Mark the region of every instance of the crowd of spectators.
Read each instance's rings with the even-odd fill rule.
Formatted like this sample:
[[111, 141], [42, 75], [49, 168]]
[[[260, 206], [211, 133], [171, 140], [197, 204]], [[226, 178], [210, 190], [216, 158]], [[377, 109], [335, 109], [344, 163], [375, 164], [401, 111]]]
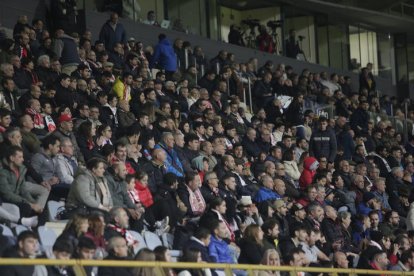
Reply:
[[[361, 71], [359, 90], [354, 90], [349, 77], [305, 70], [298, 74], [289, 66], [267, 62], [261, 68], [255, 57], [246, 62], [237, 62], [234, 55], [223, 50], [209, 61], [200, 47], [178, 38], [172, 44], [165, 34], [159, 34], [159, 43], [153, 47], [129, 37], [114, 12], [100, 30], [99, 40], [92, 41], [92, 33], [66, 33], [61, 28], [50, 34], [41, 19], [34, 19], [30, 25], [23, 15], [14, 28], [13, 37], [1, 39], [0, 66], [1, 88], [0, 129], [2, 140], [0, 147], [0, 220], [12, 228], [19, 224], [34, 228], [47, 222], [47, 200], [65, 201], [65, 209], [58, 212], [58, 219], [70, 219], [50, 252], [39, 252], [36, 230], [22, 231], [15, 242], [1, 235], [0, 254], [5, 257], [30, 258], [46, 253], [48, 258], [65, 259], [69, 258], [122, 260], [126, 259], [172, 261], [168, 248], [141, 249], [135, 257], [133, 251], [140, 244], [129, 231], [151, 231], [159, 235], [169, 233], [174, 236], [173, 249], [182, 250], [181, 261], [328, 267], [410, 271], [414, 269], [414, 212], [413, 173], [414, 137], [405, 144], [401, 134], [386, 120], [371, 120], [368, 111], [401, 114], [400, 104], [386, 97], [378, 98], [370, 64]], [[28, 275], [34, 272], [44, 275], [71, 275], [71, 269], [63, 266], [3, 266], [4, 275]], [[151, 268], [132, 269], [117, 267], [99, 268], [98, 275], [153, 275]], [[305, 107], [307, 103], [336, 105], [335, 117], [330, 118], [319, 116]], [[252, 84], [254, 114], [248, 115], [245, 103], [241, 102], [243, 89], [248, 83]], [[167, 270], [168, 275], [221, 275], [221, 270]], [[279, 96], [291, 96], [292, 102], [285, 106]], [[263, 271], [258, 275], [281, 275], [279, 271]], [[88, 268], [88, 275], [96, 274], [95, 268]], [[245, 275], [245, 271], [233, 271], [237, 275]]]

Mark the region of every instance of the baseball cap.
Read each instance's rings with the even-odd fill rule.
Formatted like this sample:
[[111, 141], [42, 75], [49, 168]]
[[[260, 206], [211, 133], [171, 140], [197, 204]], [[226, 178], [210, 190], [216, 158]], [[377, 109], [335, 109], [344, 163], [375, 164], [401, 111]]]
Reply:
[[292, 207], [291, 209], [293, 213], [297, 211], [303, 210], [304, 208], [304, 206], [303, 205], [299, 203], [295, 203]]
[[64, 122], [71, 122], [72, 120], [72, 119], [71, 115], [66, 114], [62, 114], [58, 119], [59, 124], [63, 123]]

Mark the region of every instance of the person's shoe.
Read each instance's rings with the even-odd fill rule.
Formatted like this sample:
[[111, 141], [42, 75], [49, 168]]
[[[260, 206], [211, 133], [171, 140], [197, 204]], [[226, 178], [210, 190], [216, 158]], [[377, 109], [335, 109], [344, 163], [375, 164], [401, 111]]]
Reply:
[[162, 221], [158, 221], [155, 223], [156, 229], [155, 231], [158, 236], [160, 236], [165, 233], [167, 233], [170, 229], [169, 222], [169, 218], [167, 215]]
[[38, 224], [38, 218], [37, 216], [33, 216], [33, 217], [26, 218], [22, 218], [21, 220], [21, 224], [27, 227], [36, 227]]

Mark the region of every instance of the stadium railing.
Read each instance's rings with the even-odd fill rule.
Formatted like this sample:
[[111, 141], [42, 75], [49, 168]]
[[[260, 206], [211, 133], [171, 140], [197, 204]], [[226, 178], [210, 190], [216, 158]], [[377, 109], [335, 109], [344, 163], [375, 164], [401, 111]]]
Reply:
[[414, 272], [389, 271], [350, 269], [320, 268], [311, 267], [273, 266], [257, 265], [235, 264], [203, 263], [166, 262], [152, 262], [130, 261], [90, 260], [67, 260], [45, 259], [10, 259], [0, 258], [0, 266], [11, 265], [22, 265], [69, 266], [73, 267], [76, 274], [76, 276], [85, 276], [86, 274], [84, 268], [85, 266], [92, 267], [102, 267], [106, 266], [115, 267], [131, 267], [154, 268], [154, 275], [159, 276], [165, 275], [164, 268], [200, 269], [207, 268], [223, 270], [226, 275], [233, 275], [232, 270], [244, 270], [250, 275], [255, 275], [259, 271], [284, 271], [289, 272], [291, 276], [297, 276], [299, 272], [324, 273], [334, 276], [341, 274], [352, 275], [389, 275], [414, 276]]

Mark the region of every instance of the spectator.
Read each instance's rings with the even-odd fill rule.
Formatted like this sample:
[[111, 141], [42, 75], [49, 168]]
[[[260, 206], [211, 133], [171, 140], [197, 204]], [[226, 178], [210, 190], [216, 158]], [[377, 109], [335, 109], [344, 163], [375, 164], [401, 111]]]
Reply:
[[[107, 248], [109, 253], [105, 260], [129, 260], [128, 255], [128, 250], [127, 241], [123, 237], [119, 236], [115, 236], [109, 239]], [[131, 268], [126, 267], [99, 267], [99, 275], [134, 275]]]
[[119, 18], [118, 14], [114, 12], [112, 13], [111, 14], [110, 18], [102, 27], [99, 36], [99, 40], [102, 41], [105, 47], [108, 51], [114, 48], [115, 44], [118, 43], [125, 45], [127, 44], [127, 39], [126, 32], [122, 24], [118, 22]]
[[337, 152], [337, 148], [336, 137], [328, 127], [328, 122], [326, 118], [320, 116], [319, 121], [319, 127], [317, 131], [313, 133], [309, 143], [309, 151], [311, 156], [315, 156], [318, 160], [321, 157], [326, 157], [331, 165], [333, 164]]
[[[17, 242], [16, 246], [8, 249], [3, 255], [4, 258], [23, 258], [21, 259], [31, 258], [35, 257], [39, 238], [34, 232], [28, 230], [20, 233], [17, 238]], [[4, 273], [7, 275], [32, 275], [34, 272], [34, 266], [26, 266], [11, 265], [7, 266], [3, 266], [0, 268], [2, 273]]]
[[177, 59], [171, 44], [167, 38], [165, 34], [161, 34], [158, 36], [159, 42], [155, 49], [154, 54], [153, 54], [150, 66], [152, 68], [158, 66], [165, 71], [167, 80], [172, 80], [172, 75], [176, 72], [177, 68]]
[[253, 224], [248, 226], [245, 230], [243, 239], [240, 243], [240, 247], [241, 253], [239, 257], [239, 263], [246, 264], [259, 264], [261, 261], [264, 253], [263, 240], [263, 232], [259, 226]]
[[[26, 173], [26, 169], [23, 164], [23, 152], [21, 148], [17, 146], [11, 146], [8, 150], [5, 158], [3, 162], [3, 167], [0, 171], [0, 194], [5, 203], [6, 202], [16, 204], [19, 208], [22, 217], [29, 217], [34, 213], [42, 213], [48, 199], [49, 192], [45, 187], [25, 181], [24, 177]], [[16, 176], [15, 171], [18, 172], [19, 177]]]
[[[105, 166], [105, 161], [97, 158], [91, 158], [86, 165], [87, 170], [85, 170], [77, 176], [71, 186], [66, 205], [69, 210], [78, 208], [97, 209], [108, 211], [112, 208], [113, 202], [107, 182], [106, 178], [104, 178]], [[97, 195], [101, 194], [101, 196]]]

